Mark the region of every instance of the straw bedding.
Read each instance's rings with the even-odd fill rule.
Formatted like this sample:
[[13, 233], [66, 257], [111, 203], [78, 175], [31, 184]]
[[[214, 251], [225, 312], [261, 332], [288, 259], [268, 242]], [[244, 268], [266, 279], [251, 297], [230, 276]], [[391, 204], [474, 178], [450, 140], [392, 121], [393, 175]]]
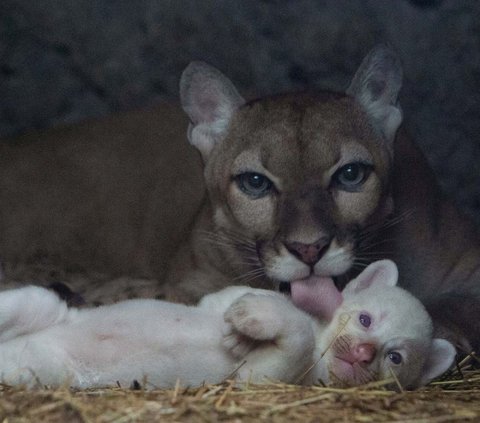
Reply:
[[395, 391], [384, 389], [384, 381], [360, 387], [341, 389], [316, 386], [304, 387], [272, 382], [265, 385], [240, 384], [227, 380], [223, 384], [189, 388], [179, 386], [168, 390], [152, 389], [144, 390], [138, 387], [123, 387], [77, 391], [66, 388], [52, 390], [45, 387], [29, 390], [2, 385], [0, 389], [0, 422], [116, 422], [156, 421], [169, 422], [185, 421], [194, 422], [252, 422], [256, 421], [283, 422], [292, 421], [313, 422], [441, 422], [480, 421], [480, 370], [472, 368], [472, 363], [478, 363], [478, 357], [472, 356], [462, 362], [460, 366], [442, 379], [416, 391], [405, 391], [400, 387]]

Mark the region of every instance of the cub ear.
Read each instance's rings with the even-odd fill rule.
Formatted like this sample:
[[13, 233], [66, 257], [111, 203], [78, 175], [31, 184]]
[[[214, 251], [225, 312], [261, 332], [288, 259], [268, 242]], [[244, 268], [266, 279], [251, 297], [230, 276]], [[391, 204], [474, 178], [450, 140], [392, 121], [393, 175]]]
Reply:
[[394, 262], [390, 260], [380, 260], [371, 264], [360, 273], [357, 277], [348, 283], [342, 293], [344, 296], [349, 295], [354, 295], [363, 290], [366, 289], [375, 284], [382, 284], [388, 286], [396, 286], [398, 279], [398, 269]]
[[182, 74], [180, 82], [180, 96], [183, 109], [188, 115], [191, 121], [188, 130], [188, 138], [191, 144], [200, 150], [205, 161], [217, 142], [223, 138], [233, 114], [245, 101], [238, 93], [229, 79], [216, 69], [202, 62], [191, 62]]
[[455, 347], [447, 340], [439, 338], [434, 338], [426, 361], [422, 370], [422, 374], [419, 381], [419, 386], [425, 385], [435, 378], [447, 371], [453, 364], [456, 354]]
[[387, 45], [379, 45], [372, 50], [364, 59], [356, 73], [346, 93], [356, 99], [366, 112], [375, 128], [379, 131], [389, 143], [389, 147], [393, 149], [393, 141], [397, 130], [402, 121], [402, 113], [397, 101], [399, 92], [402, 84], [402, 69], [400, 61], [396, 54]]

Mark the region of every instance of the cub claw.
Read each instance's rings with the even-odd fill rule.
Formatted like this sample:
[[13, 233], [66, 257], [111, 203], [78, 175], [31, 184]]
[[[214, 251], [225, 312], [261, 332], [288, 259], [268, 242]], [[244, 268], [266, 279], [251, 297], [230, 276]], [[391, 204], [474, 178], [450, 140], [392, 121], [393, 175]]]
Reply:
[[281, 307], [279, 307], [278, 300], [270, 296], [254, 294], [245, 294], [233, 303], [224, 314], [224, 320], [229, 324], [226, 332], [223, 338], [223, 345], [227, 349], [237, 358], [243, 358], [258, 345], [259, 342], [272, 341], [277, 337], [281, 327], [280, 320], [276, 314]]
[[254, 349], [256, 342], [252, 339], [232, 330], [232, 331], [226, 333], [223, 338], [223, 345], [233, 356], [237, 358], [241, 358], [245, 357], [248, 353]]

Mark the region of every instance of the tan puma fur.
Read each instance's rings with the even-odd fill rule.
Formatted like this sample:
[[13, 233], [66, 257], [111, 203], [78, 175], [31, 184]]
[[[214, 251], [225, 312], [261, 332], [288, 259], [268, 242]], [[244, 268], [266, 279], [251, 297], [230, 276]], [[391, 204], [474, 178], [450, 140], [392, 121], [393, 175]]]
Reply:
[[[46, 265], [59, 266], [74, 272], [104, 272], [114, 275], [127, 274], [146, 277], [161, 275], [187, 229], [204, 195], [201, 161], [197, 152], [185, 140], [186, 117], [179, 107], [163, 104], [155, 109], [131, 112], [96, 121], [29, 134], [13, 140], [3, 140], [0, 145], [0, 260], [11, 269], [13, 263], [31, 263], [40, 261]], [[22, 277], [21, 272], [17, 270], [17, 277]]]

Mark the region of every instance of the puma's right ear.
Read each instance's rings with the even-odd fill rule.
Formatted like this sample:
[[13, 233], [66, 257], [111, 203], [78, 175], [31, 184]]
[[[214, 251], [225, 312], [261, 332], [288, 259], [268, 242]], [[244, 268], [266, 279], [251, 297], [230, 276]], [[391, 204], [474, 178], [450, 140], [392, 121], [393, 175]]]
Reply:
[[363, 290], [368, 288], [374, 284], [382, 284], [388, 286], [396, 286], [398, 279], [398, 269], [394, 262], [390, 260], [380, 260], [371, 264], [366, 268], [354, 279], [348, 283], [342, 293], [343, 293], [344, 297], [351, 294], [354, 295]]
[[197, 147], [206, 161], [214, 146], [224, 136], [233, 114], [245, 101], [239, 94], [229, 79], [216, 69], [202, 62], [191, 62], [182, 74], [180, 82], [180, 95], [182, 106], [191, 121], [188, 130], [188, 138], [191, 144]]
[[386, 45], [379, 45], [372, 50], [364, 59], [356, 73], [346, 93], [356, 99], [366, 112], [370, 118], [374, 126], [385, 138], [389, 143], [389, 148], [393, 149], [392, 144], [397, 130], [402, 121], [402, 113], [398, 103], [398, 96], [402, 83], [402, 69], [400, 61], [396, 54]]

